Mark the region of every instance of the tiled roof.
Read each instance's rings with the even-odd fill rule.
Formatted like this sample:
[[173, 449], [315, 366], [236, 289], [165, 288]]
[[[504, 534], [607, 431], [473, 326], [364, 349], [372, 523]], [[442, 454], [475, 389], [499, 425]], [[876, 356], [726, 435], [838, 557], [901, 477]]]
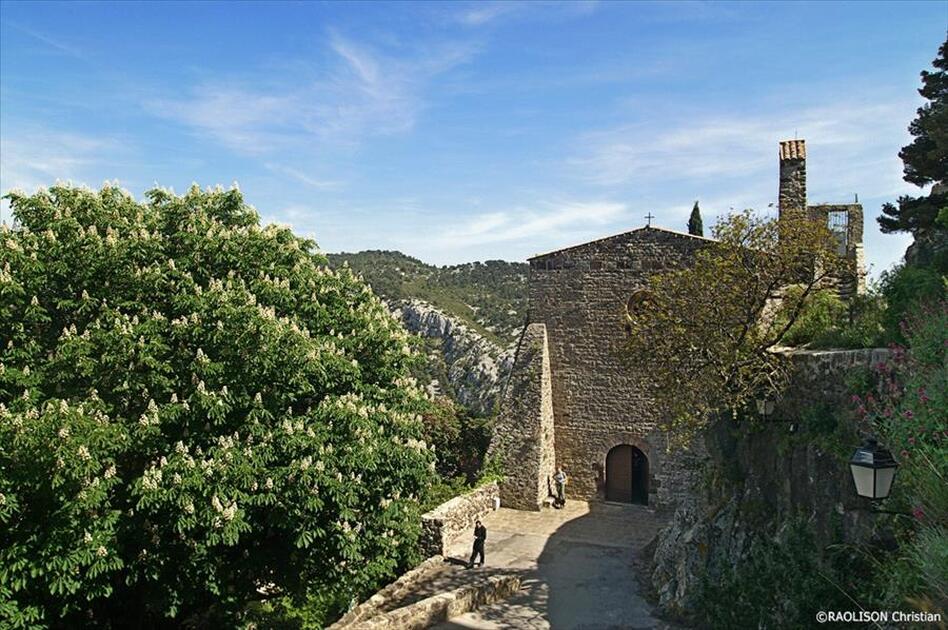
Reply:
[[806, 157], [805, 140], [793, 140], [781, 141], [779, 144], [779, 154], [780, 160], [799, 159], [805, 159]]

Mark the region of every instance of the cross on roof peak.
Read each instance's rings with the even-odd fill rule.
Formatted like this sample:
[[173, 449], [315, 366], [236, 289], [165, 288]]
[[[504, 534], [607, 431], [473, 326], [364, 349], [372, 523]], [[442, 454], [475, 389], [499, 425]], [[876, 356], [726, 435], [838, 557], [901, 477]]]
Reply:
[[650, 227], [650, 221], [656, 217], [650, 214], [652, 213], [648, 213], [645, 217], [647, 219], [647, 223], [646, 227]]

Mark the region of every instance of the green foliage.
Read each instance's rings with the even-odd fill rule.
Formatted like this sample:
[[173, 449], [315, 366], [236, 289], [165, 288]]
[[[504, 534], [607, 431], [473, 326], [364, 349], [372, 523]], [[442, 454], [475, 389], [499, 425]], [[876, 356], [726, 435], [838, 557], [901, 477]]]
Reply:
[[[923, 85], [918, 92], [927, 102], [918, 108], [916, 117], [908, 128], [914, 140], [902, 149], [899, 155], [904, 165], [904, 179], [908, 182], [920, 186], [948, 181], [948, 97], [948, 40], [940, 46], [937, 57], [933, 62], [935, 72], [923, 71], [921, 75]], [[942, 190], [933, 190], [928, 196], [918, 197], [902, 196], [898, 201], [898, 207], [886, 203], [878, 220], [883, 232], [909, 231], [916, 235], [936, 226], [935, 221], [941, 210], [948, 206], [948, 195]]]
[[715, 629], [752, 628], [813, 628], [816, 611], [823, 610], [850, 610], [854, 604], [839, 590], [854, 573], [853, 566], [858, 560], [848, 555], [825, 556], [814, 545], [812, 534], [804, 521], [795, 520], [775, 540], [761, 535], [753, 541], [744, 557], [707, 576], [701, 586], [697, 604], [704, 626]]
[[883, 319], [883, 324], [887, 340], [899, 343], [905, 343], [903, 328], [906, 318], [923, 303], [936, 302], [946, 296], [946, 283], [945, 276], [934, 268], [911, 265], [901, 265], [883, 273], [881, 279], [881, 291], [886, 300], [887, 306]]
[[442, 478], [449, 479], [459, 478], [468, 485], [476, 480], [484, 462], [484, 457], [491, 438], [491, 423], [489, 419], [475, 416], [447, 398], [436, 398], [422, 415], [426, 441], [434, 446], [437, 459], [436, 464], [437, 471]]
[[98, 192], [60, 185], [32, 196], [10, 195], [17, 226], [0, 237], [0, 627], [37, 625], [133, 627], [156, 624], [237, 626], [250, 601], [266, 598], [296, 603], [323, 601], [317, 626], [413, 559], [418, 526], [418, 501], [428, 486], [435, 462], [423, 439], [424, 396], [408, 379], [409, 339], [378, 298], [348, 270], [331, 271], [312, 243], [274, 225], [263, 228], [238, 191], [201, 192], [196, 186], [182, 197], [152, 189], [143, 203], [108, 185]]
[[876, 347], [884, 343], [883, 321], [886, 311], [883, 298], [877, 291], [871, 290], [866, 294], [853, 296], [846, 304], [831, 290], [819, 290], [802, 299], [803, 288], [794, 285], [786, 290], [791, 299], [776, 314], [778, 325], [788, 323], [791, 308], [802, 301], [804, 305], [797, 318], [783, 339], [783, 343], [790, 346], [807, 346], [811, 348], [859, 348]]
[[695, 202], [688, 221], [688, 233], [697, 236], [703, 236], [703, 223], [699, 207], [698, 201]]
[[[647, 372], [647, 380], [654, 385], [649, 393], [671, 421], [664, 427], [686, 441], [705, 426], [714, 413], [728, 412], [736, 416], [764, 392], [774, 396], [786, 385], [790, 365], [771, 349], [782, 341], [803, 311], [809, 298], [825, 279], [833, 276], [842, 268], [835, 237], [824, 223], [794, 216], [777, 219], [762, 217], [750, 210], [721, 218], [714, 228], [715, 242], [708, 242], [695, 253], [694, 264], [651, 276], [647, 288], [637, 293], [628, 310], [626, 349], [630, 370]], [[779, 289], [795, 283], [803, 284], [801, 291], [784, 296], [785, 317], [781, 320], [770, 315], [773, 296]]]
[[799, 316], [791, 325], [783, 340], [788, 345], [794, 346], [806, 344], [819, 337], [825, 336], [832, 330], [836, 328], [846, 315], [846, 306], [834, 292], [827, 290], [816, 291], [805, 297], [802, 295], [805, 289], [798, 284], [787, 289], [787, 301], [778, 314], [778, 325], [786, 324], [789, 320], [789, 310], [793, 308], [803, 300], [804, 306]]
[[909, 319], [905, 328], [909, 351], [897, 347], [891, 360], [876, 367], [876, 384], [873, 390], [853, 399], [865, 422], [893, 452], [900, 466], [889, 502], [898, 510], [909, 511], [914, 515], [914, 522], [901, 518], [895, 524], [899, 546], [898, 553], [885, 556], [882, 574], [892, 576], [882, 584], [887, 603], [894, 606], [909, 603], [920, 609], [948, 612], [948, 577], [946, 573], [948, 550], [948, 432], [945, 422], [948, 410], [948, 302], [923, 304]]
[[521, 330], [527, 311], [527, 264], [496, 260], [441, 267], [432, 266], [398, 252], [382, 251], [366, 251], [357, 253], [329, 254], [330, 264], [339, 268], [344, 262], [364, 277], [377, 293], [390, 300], [421, 299], [468, 324], [476, 331], [503, 347], [507, 346]]

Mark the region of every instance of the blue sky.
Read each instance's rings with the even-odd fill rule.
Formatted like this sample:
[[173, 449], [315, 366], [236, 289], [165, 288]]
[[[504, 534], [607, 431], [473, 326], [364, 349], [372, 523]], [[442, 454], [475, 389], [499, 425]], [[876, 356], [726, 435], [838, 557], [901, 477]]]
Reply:
[[267, 220], [289, 224], [328, 251], [394, 248], [437, 264], [496, 258], [520, 261], [535, 253], [638, 227], [650, 211], [659, 225], [682, 230], [693, 202], [699, 198], [707, 226], [730, 208], [766, 208], [777, 196], [777, 141], [796, 136], [807, 139], [809, 201], [850, 201], [857, 192], [866, 210], [866, 255], [876, 273], [900, 259], [909, 237], [880, 235], [874, 220], [882, 203], [915, 189], [902, 181], [898, 149], [909, 141], [906, 127], [920, 102], [918, 72], [929, 66], [948, 28], [948, 3], [522, 3], [63, 3], [2, 3], [0, 19], [0, 189], [31, 189], [63, 179], [96, 187], [113, 179], [138, 197], [156, 183], [182, 192], [194, 181], [203, 186], [236, 183]]

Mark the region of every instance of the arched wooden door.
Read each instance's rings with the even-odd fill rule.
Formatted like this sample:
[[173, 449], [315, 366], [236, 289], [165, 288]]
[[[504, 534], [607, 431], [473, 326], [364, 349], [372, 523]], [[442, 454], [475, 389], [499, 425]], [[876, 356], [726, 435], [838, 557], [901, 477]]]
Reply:
[[607, 455], [606, 462], [606, 478], [605, 493], [607, 501], [612, 501], [648, 505], [648, 459], [640, 449], [630, 445], [622, 444], [611, 449]]

